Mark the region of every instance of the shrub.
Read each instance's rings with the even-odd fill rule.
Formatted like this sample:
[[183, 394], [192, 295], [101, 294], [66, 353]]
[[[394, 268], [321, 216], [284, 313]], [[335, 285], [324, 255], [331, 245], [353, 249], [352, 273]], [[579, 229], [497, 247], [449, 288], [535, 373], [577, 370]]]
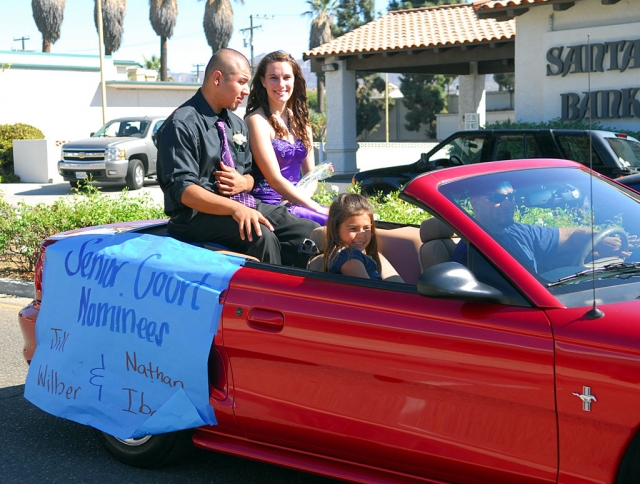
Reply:
[[100, 195], [96, 187], [88, 186], [85, 192], [67, 196], [56, 201], [53, 205], [41, 204], [30, 206], [21, 202], [14, 208], [0, 196], [0, 262], [5, 270], [21, 277], [27, 278], [31, 276], [39, 254], [39, 245], [42, 240], [56, 233], [84, 227], [128, 221], [166, 218], [162, 208], [153, 202], [148, 194], [141, 196], [129, 196], [127, 189], [118, 197], [113, 198]]
[[610, 131], [618, 133], [624, 133], [640, 140], [640, 132], [630, 130], [606, 127], [597, 122], [593, 122], [590, 127], [589, 122], [581, 121], [564, 121], [558, 118], [556, 118], [549, 121], [536, 123], [520, 121], [513, 122], [509, 120], [503, 121], [499, 121], [485, 125], [483, 129], [565, 129], [588, 130], [588, 129]]
[[[425, 219], [430, 217], [431, 215], [419, 208], [398, 198], [399, 190], [386, 195], [379, 195], [368, 198], [373, 207], [376, 220], [406, 224], [418, 225]], [[333, 200], [338, 196], [338, 192], [337, 188], [326, 182], [321, 182], [313, 199], [322, 205], [329, 206]], [[360, 193], [360, 187], [357, 185], [348, 188], [348, 192], [353, 193]]]
[[17, 181], [17, 177], [15, 177], [13, 167], [13, 140], [36, 139], [44, 139], [44, 134], [38, 129], [29, 125], [21, 123], [11, 124], [0, 125], [0, 174], [1, 182], [10, 182]]

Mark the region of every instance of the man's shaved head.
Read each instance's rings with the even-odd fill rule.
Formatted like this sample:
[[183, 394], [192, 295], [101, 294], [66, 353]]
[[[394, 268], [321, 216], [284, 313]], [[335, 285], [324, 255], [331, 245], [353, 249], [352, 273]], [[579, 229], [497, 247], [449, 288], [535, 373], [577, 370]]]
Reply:
[[219, 71], [226, 75], [231, 75], [236, 73], [244, 67], [249, 67], [249, 63], [246, 57], [238, 51], [227, 48], [223, 48], [214, 53], [207, 66], [205, 72], [205, 82], [215, 71]]

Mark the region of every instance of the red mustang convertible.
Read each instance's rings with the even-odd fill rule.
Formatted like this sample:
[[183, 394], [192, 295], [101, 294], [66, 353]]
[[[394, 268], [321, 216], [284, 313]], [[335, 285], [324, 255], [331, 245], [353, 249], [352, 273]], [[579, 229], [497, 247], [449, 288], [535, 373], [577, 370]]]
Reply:
[[[316, 271], [312, 260], [308, 270], [271, 265], [249, 260], [233, 275], [221, 295], [222, 315], [208, 361], [209, 400], [219, 424], [185, 431], [121, 440], [103, 433], [104, 444], [120, 461], [147, 468], [170, 461], [187, 438], [192, 445], [354, 482], [540, 483], [544, 482], [605, 483], [640, 482], [640, 194], [572, 162], [553, 160], [522, 160], [464, 166], [429, 172], [409, 182], [400, 197], [426, 211], [422, 226], [404, 226], [382, 222], [376, 224], [380, 250], [402, 276], [373, 281]], [[36, 271], [36, 300], [19, 314], [28, 362], [35, 351], [35, 326], [42, 296], [42, 272]], [[164, 235], [167, 223], [155, 221], [86, 229]], [[41, 260], [50, 246], [67, 236], [62, 233], [43, 242]]]

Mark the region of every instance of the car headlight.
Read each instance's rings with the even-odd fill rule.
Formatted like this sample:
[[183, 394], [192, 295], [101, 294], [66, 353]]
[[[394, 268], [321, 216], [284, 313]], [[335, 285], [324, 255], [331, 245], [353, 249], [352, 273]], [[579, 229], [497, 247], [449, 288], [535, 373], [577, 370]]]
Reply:
[[113, 147], [111, 148], [107, 148], [105, 152], [105, 155], [106, 161], [115, 161], [126, 160], [126, 154], [124, 149], [121, 149]]

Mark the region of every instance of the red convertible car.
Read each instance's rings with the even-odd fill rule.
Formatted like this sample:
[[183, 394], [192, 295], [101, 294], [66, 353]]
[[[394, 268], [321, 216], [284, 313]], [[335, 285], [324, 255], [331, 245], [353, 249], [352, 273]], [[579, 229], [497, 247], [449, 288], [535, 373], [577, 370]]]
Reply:
[[[412, 180], [400, 196], [429, 213], [420, 227], [378, 222], [379, 248], [403, 278], [377, 281], [248, 261], [232, 277], [221, 297], [223, 311], [208, 361], [209, 398], [219, 424], [188, 431], [121, 440], [103, 434], [103, 441], [113, 455], [128, 464], [149, 467], [170, 461], [186, 439], [199, 447], [246, 457], [354, 482], [566, 483], [640, 482], [640, 248], [640, 195], [571, 161], [529, 160], [461, 166], [430, 172]], [[19, 314], [28, 361], [35, 350], [34, 328], [42, 295], [42, 269], [36, 273], [36, 300]], [[102, 227], [98, 230], [129, 231], [163, 235], [167, 223], [155, 221]], [[42, 257], [65, 233], [42, 242]]]

